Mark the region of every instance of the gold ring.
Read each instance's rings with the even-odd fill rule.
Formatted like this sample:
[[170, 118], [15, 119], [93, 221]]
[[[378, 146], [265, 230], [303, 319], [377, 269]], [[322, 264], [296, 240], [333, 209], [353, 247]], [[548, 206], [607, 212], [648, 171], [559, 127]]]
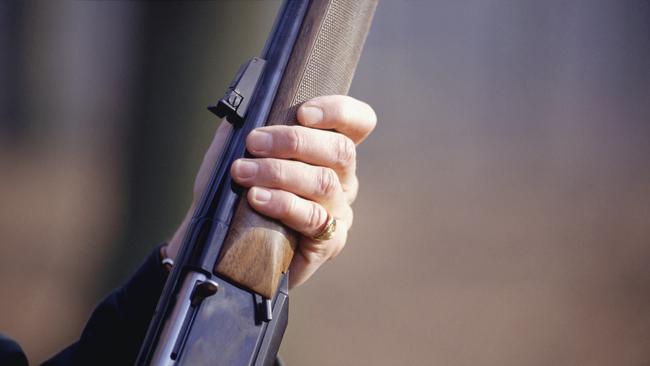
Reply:
[[336, 229], [337, 223], [336, 219], [330, 214], [328, 212], [328, 218], [326, 223], [323, 229], [318, 233], [312, 237], [313, 240], [318, 241], [323, 241], [330, 240], [333, 236]]

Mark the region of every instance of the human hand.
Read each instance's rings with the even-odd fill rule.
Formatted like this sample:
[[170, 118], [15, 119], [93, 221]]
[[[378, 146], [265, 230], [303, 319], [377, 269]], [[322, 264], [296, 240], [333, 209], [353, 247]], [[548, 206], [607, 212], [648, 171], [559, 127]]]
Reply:
[[[246, 141], [248, 151], [256, 158], [240, 159], [232, 164], [231, 173], [237, 184], [250, 188], [247, 198], [252, 208], [264, 215], [277, 219], [301, 235], [290, 268], [290, 286], [294, 287], [304, 282], [326, 261], [336, 256], [344, 248], [353, 217], [353, 212], [350, 206], [356, 197], [359, 185], [356, 173], [356, 146], [366, 138], [376, 125], [376, 114], [367, 104], [346, 96], [323, 96], [307, 101], [298, 109], [297, 118], [300, 126], [268, 126], [259, 128], [250, 133]], [[212, 168], [221, 150], [231, 125], [224, 123], [218, 130], [212, 143], [205, 156], [195, 182], [193, 203], [183, 223], [169, 243], [166, 254], [173, 258], [178, 250], [195, 206], [206, 186]], [[329, 240], [320, 241], [312, 239], [327, 225], [328, 213], [337, 220], [336, 229]]]

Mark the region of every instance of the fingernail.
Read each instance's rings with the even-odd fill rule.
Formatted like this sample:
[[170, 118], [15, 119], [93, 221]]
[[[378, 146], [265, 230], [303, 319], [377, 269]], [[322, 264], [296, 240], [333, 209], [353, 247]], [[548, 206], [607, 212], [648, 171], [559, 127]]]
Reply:
[[254, 188], [253, 189], [253, 199], [258, 203], [262, 203], [262, 204], [266, 203], [271, 200], [272, 193], [268, 190], [261, 188], [256, 187]]
[[254, 177], [257, 173], [258, 169], [258, 163], [250, 160], [245, 160], [241, 159], [234, 162], [234, 171], [236, 176], [242, 179], [246, 179]]
[[306, 106], [302, 108], [302, 121], [304, 125], [315, 125], [319, 123], [323, 118], [323, 112], [321, 108], [314, 106]]
[[272, 135], [267, 132], [257, 130], [253, 130], [249, 135], [248, 140], [248, 147], [251, 152], [266, 152], [271, 150], [273, 142]]

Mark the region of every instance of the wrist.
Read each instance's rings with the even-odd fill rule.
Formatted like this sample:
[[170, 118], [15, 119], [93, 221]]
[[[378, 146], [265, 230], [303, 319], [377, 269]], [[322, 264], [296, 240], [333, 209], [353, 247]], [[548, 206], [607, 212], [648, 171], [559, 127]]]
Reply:
[[177, 256], [179, 250], [182, 243], [182, 239], [184, 236], [185, 231], [183, 225], [175, 232], [172, 238], [167, 242], [169, 243], [161, 248], [161, 253], [164, 258], [169, 258], [175, 260]]
[[188, 228], [191, 218], [191, 216], [194, 210], [194, 205], [192, 205], [188, 211], [181, 224], [175, 232], [171, 239], [168, 241], [168, 245], [164, 246], [164, 250], [167, 258], [175, 260], [179, 251]]
[[168, 273], [172, 271], [171, 270], [174, 264], [174, 260], [167, 255], [167, 249], [169, 245], [169, 244], [165, 243], [160, 247], [159, 254], [161, 262], [161, 264]]

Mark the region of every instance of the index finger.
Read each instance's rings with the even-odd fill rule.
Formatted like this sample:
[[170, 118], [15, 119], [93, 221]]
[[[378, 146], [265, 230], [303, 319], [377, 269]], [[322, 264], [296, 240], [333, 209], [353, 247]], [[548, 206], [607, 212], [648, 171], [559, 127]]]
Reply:
[[333, 129], [345, 135], [358, 144], [364, 140], [376, 126], [377, 120], [375, 112], [368, 104], [351, 97], [342, 95], [329, 95], [314, 98], [302, 104], [298, 110], [297, 115], [298, 122], [305, 126], [320, 129]]

